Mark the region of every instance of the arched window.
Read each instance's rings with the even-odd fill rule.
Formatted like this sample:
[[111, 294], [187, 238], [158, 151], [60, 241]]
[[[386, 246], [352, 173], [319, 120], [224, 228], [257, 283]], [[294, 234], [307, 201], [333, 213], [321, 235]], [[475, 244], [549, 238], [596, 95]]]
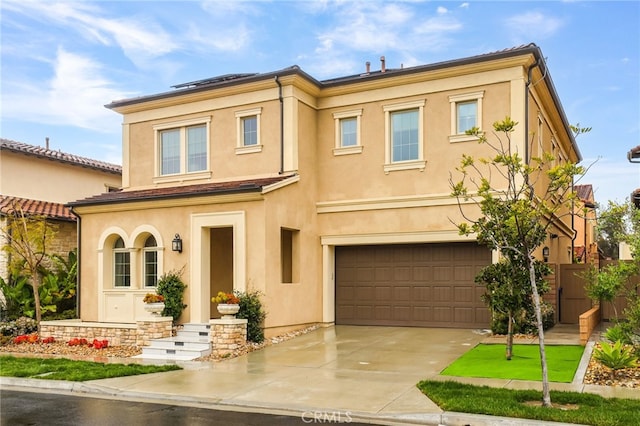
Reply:
[[144, 265], [143, 270], [144, 276], [143, 278], [144, 286], [149, 287], [154, 287], [157, 285], [158, 275], [158, 258], [157, 243], [154, 236], [149, 236], [145, 242], [143, 252], [143, 259]]
[[116, 241], [113, 248], [113, 256], [114, 274], [113, 273], [114, 282], [113, 283], [114, 287], [130, 287], [130, 271], [131, 267], [130, 262], [130, 252], [125, 247], [123, 239], [120, 236]]

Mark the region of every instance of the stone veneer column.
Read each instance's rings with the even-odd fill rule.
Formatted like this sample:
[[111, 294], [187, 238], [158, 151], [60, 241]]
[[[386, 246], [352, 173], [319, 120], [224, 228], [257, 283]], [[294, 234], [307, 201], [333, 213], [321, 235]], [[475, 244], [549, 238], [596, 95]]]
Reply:
[[171, 337], [172, 333], [172, 317], [162, 317], [158, 316], [156, 317], [145, 318], [136, 321], [137, 328], [136, 333], [136, 346], [140, 347], [150, 345], [150, 340], [162, 338]]
[[234, 319], [214, 319], [210, 320], [210, 339], [212, 343], [212, 353], [216, 356], [225, 356], [233, 353], [233, 351], [239, 348], [247, 342], [247, 319]]

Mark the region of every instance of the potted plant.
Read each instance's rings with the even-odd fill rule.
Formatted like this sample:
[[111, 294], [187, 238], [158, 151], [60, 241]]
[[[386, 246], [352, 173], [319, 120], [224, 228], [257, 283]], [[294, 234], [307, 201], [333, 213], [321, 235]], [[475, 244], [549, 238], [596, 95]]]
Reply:
[[212, 302], [217, 303], [217, 308], [218, 312], [222, 315], [222, 318], [234, 318], [238, 312], [240, 307], [239, 304], [239, 298], [232, 293], [227, 293], [220, 291], [217, 295], [212, 298]]
[[165, 306], [164, 301], [164, 297], [161, 295], [153, 293], [147, 293], [142, 301], [145, 303], [144, 309], [149, 312], [153, 315], [160, 315], [163, 310], [164, 310]]

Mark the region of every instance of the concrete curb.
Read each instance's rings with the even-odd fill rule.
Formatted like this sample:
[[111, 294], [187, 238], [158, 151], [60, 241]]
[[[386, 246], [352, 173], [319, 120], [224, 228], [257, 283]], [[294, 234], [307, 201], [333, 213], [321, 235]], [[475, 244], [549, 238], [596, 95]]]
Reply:
[[[0, 388], [7, 390], [43, 392], [44, 391], [109, 398], [120, 400], [164, 404], [190, 406], [200, 408], [285, 415], [299, 417], [306, 413], [324, 413], [330, 411], [325, 407], [300, 407], [294, 408], [271, 404], [249, 404], [232, 400], [225, 400], [206, 398], [195, 398], [191, 396], [172, 394], [154, 394], [128, 391], [109, 387], [93, 383], [7, 377], [0, 377]], [[543, 425], [570, 426], [570, 424], [553, 422], [452, 412], [430, 413], [413, 413], [379, 414], [356, 412], [348, 412], [350, 421], [382, 425], [420, 425], [457, 426], [462, 425], [485, 426], [532, 426]]]

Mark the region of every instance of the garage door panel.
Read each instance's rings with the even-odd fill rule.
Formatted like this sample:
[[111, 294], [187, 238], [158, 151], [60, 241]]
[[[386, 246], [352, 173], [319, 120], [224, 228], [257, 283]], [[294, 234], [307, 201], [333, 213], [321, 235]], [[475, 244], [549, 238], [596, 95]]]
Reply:
[[360, 325], [393, 325], [455, 327], [488, 327], [490, 314], [481, 299], [484, 287], [474, 284], [474, 278], [481, 268], [491, 263], [490, 251], [473, 243], [447, 243], [442, 244], [389, 245], [379, 246], [336, 247], [336, 323]]
[[455, 299], [453, 300], [457, 303], [462, 302], [473, 303], [475, 295], [474, 288], [467, 286], [456, 286], [454, 289]]

